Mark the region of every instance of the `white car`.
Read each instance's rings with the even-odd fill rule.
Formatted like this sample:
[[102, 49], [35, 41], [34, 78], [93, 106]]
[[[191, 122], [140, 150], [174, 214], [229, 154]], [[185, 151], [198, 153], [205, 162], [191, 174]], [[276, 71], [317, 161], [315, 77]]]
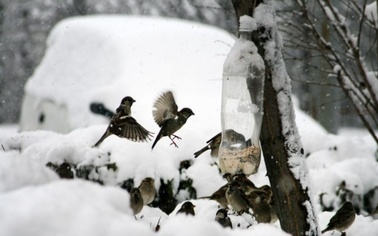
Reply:
[[[108, 122], [107, 118], [93, 113], [90, 109], [90, 103], [97, 103], [102, 104], [113, 112], [124, 96], [131, 96], [137, 101], [133, 106], [133, 114], [142, 114], [138, 110], [152, 109], [153, 100], [164, 90], [170, 89], [177, 93], [178, 105], [190, 104], [191, 97], [204, 96], [200, 100], [204, 102], [209, 102], [216, 112], [208, 117], [216, 119], [218, 128], [221, 94], [222, 72], [223, 64], [228, 53], [234, 42], [234, 38], [224, 30], [198, 23], [167, 18], [155, 18], [120, 16], [90, 16], [86, 17], [76, 17], [63, 20], [54, 27], [47, 41], [47, 51], [42, 61], [26, 84], [20, 122], [21, 131], [44, 129], [64, 133], [70, 132], [75, 129]], [[137, 118], [142, 124], [152, 123], [152, 115], [147, 117], [141, 115]], [[215, 102], [208, 100], [208, 96], [214, 97], [214, 93], [218, 97]]]

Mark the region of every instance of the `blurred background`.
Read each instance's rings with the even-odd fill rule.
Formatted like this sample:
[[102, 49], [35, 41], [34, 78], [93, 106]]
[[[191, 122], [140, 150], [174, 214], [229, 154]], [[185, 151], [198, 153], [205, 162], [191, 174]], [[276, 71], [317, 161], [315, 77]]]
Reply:
[[[160, 1], [118, 0], [100, 1], [94, 0], [0, 0], [0, 120], [0, 124], [10, 124], [19, 122], [25, 83], [32, 74], [44, 56], [47, 36], [56, 23], [65, 18], [76, 16], [81, 16], [99, 14], [115, 14], [128, 15], [159, 16], [183, 19], [211, 25], [224, 29], [232, 35], [237, 35], [237, 24], [231, 0], [170, 0]], [[292, 80], [293, 93], [299, 98], [300, 108], [319, 122], [331, 133], [336, 133], [341, 127], [363, 127], [361, 122], [350, 103], [335, 81], [328, 77], [328, 66], [321, 58], [297, 44], [293, 43], [298, 36], [289, 28], [299, 24], [292, 16], [295, 11], [295, 5], [291, 5], [283, 1], [275, 1], [280, 32], [282, 33], [285, 53], [285, 60], [288, 72]], [[319, 18], [317, 22], [323, 33], [327, 37], [330, 23]], [[343, 8], [342, 1], [340, 1], [341, 11]], [[286, 20], [291, 17], [290, 23]]]

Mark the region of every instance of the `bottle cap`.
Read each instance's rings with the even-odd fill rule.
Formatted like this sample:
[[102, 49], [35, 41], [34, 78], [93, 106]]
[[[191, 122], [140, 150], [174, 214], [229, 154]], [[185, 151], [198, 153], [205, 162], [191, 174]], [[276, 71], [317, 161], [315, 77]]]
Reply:
[[242, 32], [251, 32], [256, 29], [257, 29], [257, 24], [255, 19], [249, 16], [245, 15], [240, 17], [240, 24], [239, 31]]

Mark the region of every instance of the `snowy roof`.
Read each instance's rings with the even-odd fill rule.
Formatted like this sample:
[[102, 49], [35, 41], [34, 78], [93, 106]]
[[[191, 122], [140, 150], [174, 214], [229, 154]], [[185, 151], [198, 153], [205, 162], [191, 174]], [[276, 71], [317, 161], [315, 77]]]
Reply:
[[[176, 98], [179, 106], [191, 106], [195, 113], [205, 113], [206, 108], [201, 109], [191, 102], [194, 94], [200, 95], [203, 103], [216, 107], [215, 111], [219, 110], [220, 106], [221, 83], [223, 62], [234, 40], [226, 31], [214, 27], [192, 22], [166, 18], [155, 18], [120, 16], [91, 16], [71, 18], [62, 21], [52, 31], [48, 39], [46, 55], [25, 87], [26, 92], [47, 100], [51, 100], [59, 104], [65, 104], [68, 108], [69, 118], [73, 128], [84, 127], [104, 121], [104, 119], [91, 115], [87, 105], [91, 102], [99, 100], [112, 109], [116, 108], [123, 97], [130, 94], [137, 102], [133, 107], [134, 114], [138, 114], [138, 109], [152, 109], [153, 100], [164, 90], [171, 89], [178, 94]], [[152, 116], [147, 118], [139, 117], [138, 121], [152, 124]], [[219, 103], [210, 102], [208, 97], [219, 96]], [[219, 119], [219, 112], [215, 112], [209, 119]]]

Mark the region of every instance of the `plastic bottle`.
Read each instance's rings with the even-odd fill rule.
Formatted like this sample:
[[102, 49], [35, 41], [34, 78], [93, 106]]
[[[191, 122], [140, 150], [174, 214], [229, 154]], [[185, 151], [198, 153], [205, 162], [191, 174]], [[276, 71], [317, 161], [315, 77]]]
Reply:
[[222, 172], [231, 174], [242, 173], [249, 175], [256, 173], [260, 164], [261, 154], [261, 149], [259, 139], [263, 114], [263, 96], [265, 72], [265, 68], [263, 60], [257, 52], [257, 48], [250, 39], [250, 30], [240, 30], [240, 37], [235, 43], [228, 56], [224, 65], [222, 91], [221, 123], [222, 131], [222, 140], [219, 151], [219, 157], [220, 167]]

